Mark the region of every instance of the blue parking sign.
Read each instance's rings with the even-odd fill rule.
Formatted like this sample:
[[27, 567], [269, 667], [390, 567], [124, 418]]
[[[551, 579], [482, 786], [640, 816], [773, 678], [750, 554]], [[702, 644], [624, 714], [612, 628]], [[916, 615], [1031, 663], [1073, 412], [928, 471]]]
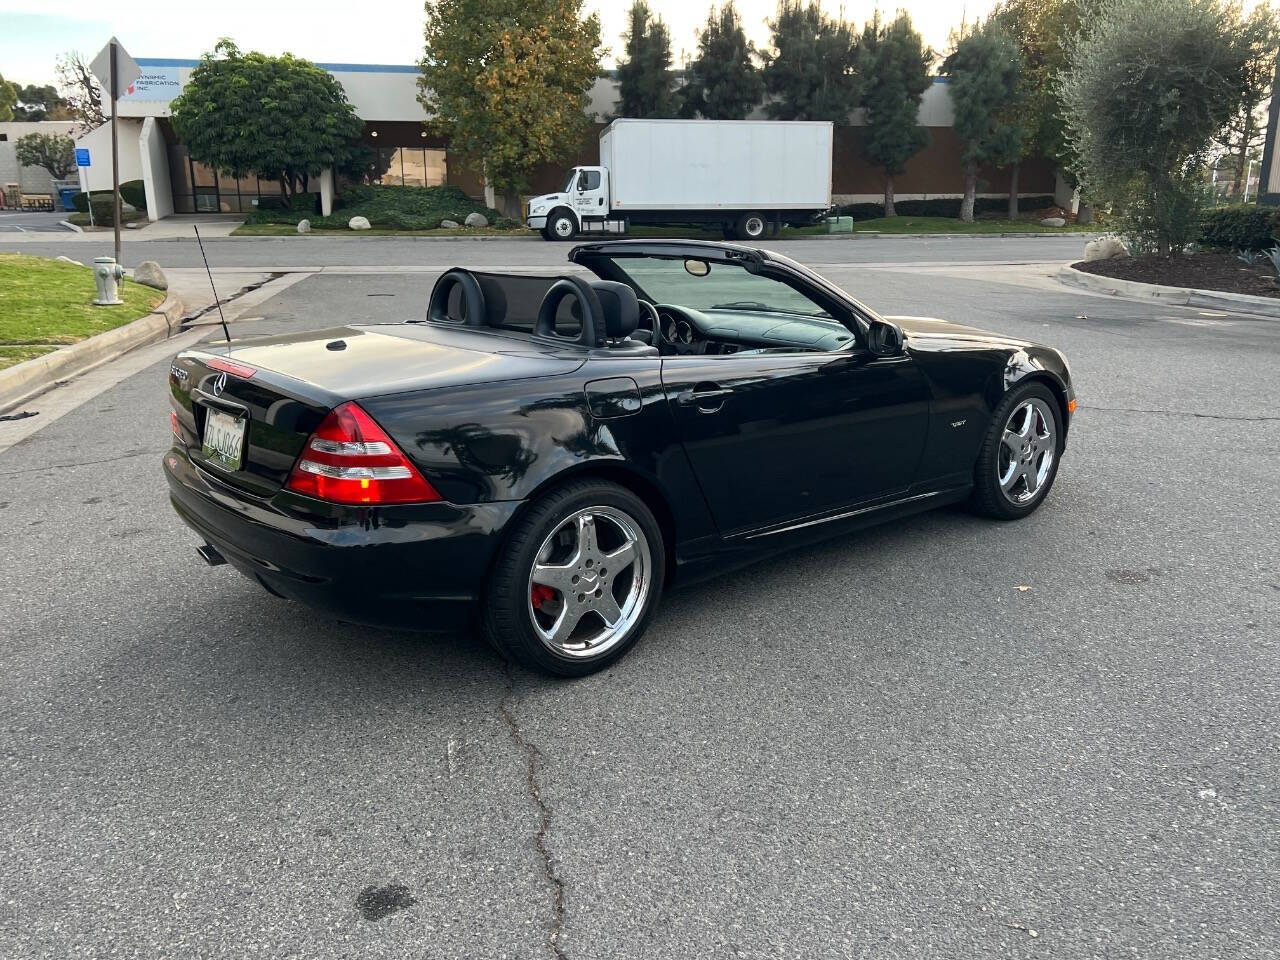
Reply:
[[91, 165], [90, 160], [90, 152], [88, 148], [75, 148], [76, 165], [79, 167], [88, 167]]

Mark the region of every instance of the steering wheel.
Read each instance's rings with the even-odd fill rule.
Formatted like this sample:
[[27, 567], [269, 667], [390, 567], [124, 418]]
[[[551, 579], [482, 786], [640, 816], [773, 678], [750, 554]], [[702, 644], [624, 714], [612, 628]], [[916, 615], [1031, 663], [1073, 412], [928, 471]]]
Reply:
[[[660, 321], [657, 309], [655, 305], [646, 300], [638, 298], [638, 303], [644, 313], [648, 316], [652, 338], [651, 345], [657, 347], [662, 344], [663, 340]], [[634, 332], [631, 338], [635, 338]]]

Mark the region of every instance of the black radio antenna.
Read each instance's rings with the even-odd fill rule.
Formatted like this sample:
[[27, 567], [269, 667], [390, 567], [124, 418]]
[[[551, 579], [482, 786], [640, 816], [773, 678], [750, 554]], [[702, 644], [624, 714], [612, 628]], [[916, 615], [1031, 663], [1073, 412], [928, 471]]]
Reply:
[[230, 343], [230, 336], [222, 309], [220, 300], [217, 294], [214, 282], [197, 226], [193, 225], [194, 230], [210, 282], [211, 287], [224, 333], [225, 339]]

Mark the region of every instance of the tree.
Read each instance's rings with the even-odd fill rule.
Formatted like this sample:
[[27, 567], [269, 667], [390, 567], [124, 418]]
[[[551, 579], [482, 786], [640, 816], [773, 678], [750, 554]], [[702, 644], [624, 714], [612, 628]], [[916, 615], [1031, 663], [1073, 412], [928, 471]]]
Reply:
[[17, 89], [15, 85], [4, 80], [3, 75], [0, 75], [0, 122], [12, 121], [14, 117], [14, 107], [17, 102]]
[[200, 59], [182, 93], [171, 103], [171, 121], [178, 138], [185, 144], [192, 158], [232, 177], [256, 176], [279, 181], [282, 198], [289, 202], [295, 192], [306, 189], [308, 178], [348, 162], [362, 125], [336, 77], [311, 63], [288, 54], [276, 57], [254, 52], [242, 54], [231, 40], [222, 39]]
[[72, 51], [57, 58], [56, 75], [67, 109], [74, 120], [85, 130], [95, 129], [105, 123], [106, 119], [102, 105], [102, 89], [87, 64], [78, 52]]
[[[1236, 197], [1240, 197], [1249, 159], [1264, 143], [1266, 131], [1266, 112], [1276, 74], [1277, 47], [1280, 41], [1265, 23], [1247, 26], [1248, 33], [1255, 41], [1252, 55], [1246, 67], [1242, 97], [1235, 113], [1223, 129], [1214, 138], [1215, 145], [1231, 158], [1234, 169], [1233, 186]], [[1256, 7], [1251, 19], [1268, 18], [1268, 10]]]
[[660, 18], [654, 18], [644, 0], [636, 0], [630, 10], [630, 27], [625, 37], [626, 59], [617, 65], [619, 97], [617, 108], [617, 116], [642, 118], [651, 117], [664, 118], [674, 116], [676, 103], [669, 31]]
[[802, 7], [800, 0], [780, 0], [776, 18], [771, 23], [773, 54], [766, 54], [763, 75], [766, 90], [772, 99], [764, 105], [766, 113], [775, 120], [826, 120], [842, 123], [859, 103], [855, 72], [855, 40], [852, 29], [843, 19], [831, 19], [824, 14], [815, 0]]
[[65, 102], [53, 85], [28, 85], [17, 89], [17, 105], [14, 110], [14, 119], [29, 121], [59, 120], [72, 119]]
[[69, 136], [54, 134], [33, 133], [20, 138], [15, 144], [15, 155], [19, 165], [44, 168], [54, 180], [65, 180], [76, 170], [74, 141]]
[[598, 15], [582, 16], [582, 0], [426, 0], [425, 53], [420, 65], [419, 99], [432, 118], [428, 125], [448, 138], [452, 147], [481, 165], [487, 183], [503, 196], [504, 212], [513, 216], [518, 210], [518, 191], [527, 188], [532, 170], [540, 164], [562, 162], [577, 152], [588, 128], [586, 113], [591, 86], [600, 75], [600, 25]]
[[1205, 198], [1201, 172], [1213, 136], [1226, 126], [1248, 96], [1250, 67], [1261, 45], [1274, 42], [1275, 16], [1260, 7], [1261, 14], [1245, 19], [1238, 5], [1214, 0], [1114, 0], [1099, 11], [1088, 34], [1080, 37], [1069, 49], [1069, 65], [1059, 82], [1071, 142], [1078, 158], [1078, 169], [1087, 190], [1114, 205], [1121, 225], [1139, 245], [1165, 255], [1179, 251], [1196, 239]]
[[884, 172], [884, 216], [895, 217], [893, 177], [904, 172], [907, 161], [929, 143], [928, 131], [917, 123], [920, 99], [933, 82], [928, 70], [934, 55], [914, 29], [908, 13], [901, 11], [889, 25], [882, 24], [878, 14], [866, 24], [858, 48], [858, 71], [863, 87], [863, 105], [866, 109], [866, 122], [863, 129], [862, 148], [869, 162]]
[[973, 222], [978, 167], [989, 165], [999, 166], [1015, 162], [1022, 153], [1026, 132], [1015, 112], [1019, 96], [1020, 59], [1017, 46], [998, 20], [990, 18], [958, 38], [954, 50], [943, 63], [943, 73], [950, 77], [950, 92], [954, 115], [953, 130], [962, 142], [962, 158], [964, 173], [964, 190], [960, 218], [967, 222]]
[[754, 61], [756, 51], [753, 44], [747, 40], [734, 2], [730, 0], [717, 10], [714, 6], [709, 10], [706, 22], [698, 37], [698, 56], [686, 68], [686, 84], [682, 92], [680, 116], [720, 120], [744, 119], [762, 99], [764, 91], [763, 81]]

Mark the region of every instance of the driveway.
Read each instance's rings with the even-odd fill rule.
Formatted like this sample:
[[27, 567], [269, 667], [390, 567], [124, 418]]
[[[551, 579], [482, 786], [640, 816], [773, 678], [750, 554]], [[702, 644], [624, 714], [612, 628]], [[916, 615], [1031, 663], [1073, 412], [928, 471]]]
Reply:
[[[5, 957], [398, 957], [646, 958], [1272, 957], [1280, 934], [1280, 745], [1275, 728], [1280, 697], [1280, 322], [1092, 296], [1053, 285], [1050, 240], [1008, 246], [948, 239], [942, 255], [909, 241], [817, 241], [802, 257], [884, 314], [934, 314], [1061, 346], [1069, 355], [1081, 403], [1059, 481], [1042, 509], [1021, 524], [996, 524], [957, 510], [925, 514], [816, 546], [671, 595], [642, 643], [607, 673], [569, 683], [507, 669], [478, 640], [383, 632], [337, 623], [271, 596], [227, 567], [206, 568], [168, 505], [159, 463], [168, 437], [164, 354], [118, 382], [30, 405], [65, 414], [0, 454], [0, 742], [3, 752], [0, 940]], [[436, 269], [330, 272], [297, 279], [234, 321], [241, 334], [421, 315]], [[433, 263], [541, 256], [552, 244], [399, 245]]]
[[22, 211], [0, 210], [0, 237], [30, 233], [58, 233], [74, 235], [73, 231], [59, 224], [69, 216], [65, 211], [50, 212], [46, 211], [28, 212]]

